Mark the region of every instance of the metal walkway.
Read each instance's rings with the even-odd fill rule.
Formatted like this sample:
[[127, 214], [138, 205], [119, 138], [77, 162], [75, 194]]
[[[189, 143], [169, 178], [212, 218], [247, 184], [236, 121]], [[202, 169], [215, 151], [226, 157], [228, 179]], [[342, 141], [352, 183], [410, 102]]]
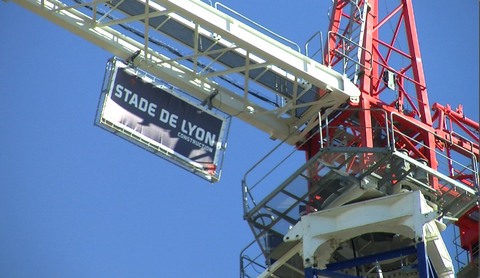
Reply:
[[142, 51], [133, 64], [163, 79], [201, 101], [211, 97], [213, 106], [226, 113], [235, 116], [264, 131], [275, 139], [288, 139], [288, 144], [294, 144], [316, 125], [317, 112], [330, 107], [339, 107], [350, 101], [357, 101], [360, 93], [357, 87], [343, 75], [307, 57], [272, 38], [200, 1], [189, 0], [173, 1], [99, 0], [91, 2], [80, 0], [66, 0], [62, 2], [53, 0], [12, 0], [16, 3], [54, 22], [97, 45], [126, 60], [137, 51]]
[[[281, 161], [291, 167], [291, 175], [281, 180], [275, 190], [270, 190], [279, 175], [285, 174], [285, 168], [280, 165], [272, 165], [273, 171], [267, 171], [266, 176], [250, 178], [253, 168], [246, 174], [242, 184], [243, 188], [244, 215], [256, 239], [241, 253], [242, 277], [249, 277], [248, 273], [260, 269], [259, 265], [263, 266], [265, 277], [272, 273], [280, 277], [304, 277], [304, 265], [301, 257], [296, 253], [301, 253], [302, 248], [294, 241], [284, 241], [284, 237], [301, 221], [306, 209], [313, 214], [340, 208], [348, 204], [361, 203], [367, 200], [380, 199], [405, 193], [418, 191], [424, 196], [427, 203], [441, 213], [444, 225], [461, 216], [474, 205], [478, 197], [478, 188], [476, 183], [470, 184], [449, 177], [426, 166], [425, 161], [414, 159], [406, 152], [400, 149], [395, 149], [390, 141], [402, 134], [393, 127], [388, 125], [380, 130], [386, 137], [387, 145], [382, 147], [366, 148], [344, 145], [342, 138], [347, 135], [343, 127], [329, 126], [327, 119], [326, 129], [335, 130], [322, 140], [323, 148], [306, 163], [294, 164], [289, 160]], [[347, 242], [334, 252], [330, 262], [346, 261], [344, 252], [340, 249], [351, 250], [351, 244], [362, 249], [365, 256], [375, 253], [368, 248], [381, 248], [374, 244], [392, 243], [391, 239], [379, 234], [372, 234], [354, 238], [355, 243]], [[454, 165], [461, 173], [472, 176], [474, 181], [478, 180], [478, 167], [473, 152], [471, 161], [446, 161]], [[443, 267], [443, 256], [447, 256], [441, 240], [435, 242], [430, 240], [429, 255], [436, 269]], [[391, 269], [390, 275], [404, 273], [410, 266], [390, 265], [386, 263], [382, 269]], [[389, 245], [392, 250], [413, 244], [409, 238], [398, 238], [398, 245]], [[366, 154], [373, 159], [373, 163], [367, 166], [363, 165], [360, 158]], [[429, 179], [438, 179], [439, 189], [433, 189], [429, 184]], [[417, 259], [414, 255], [405, 260], [412, 262]], [[396, 115], [388, 115], [391, 123]], [[376, 273], [367, 277], [379, 277]], [[407, 270], [413, 275], [416, 270]], [[437, 137], [440, 143], [444, 141]]]

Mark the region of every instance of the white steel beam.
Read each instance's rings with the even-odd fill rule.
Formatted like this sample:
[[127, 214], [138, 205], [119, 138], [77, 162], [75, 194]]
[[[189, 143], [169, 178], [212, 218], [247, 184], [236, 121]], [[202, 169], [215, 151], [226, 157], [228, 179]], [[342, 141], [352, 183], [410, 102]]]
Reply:
[[207, 28], [217, 34], [267, 61], [274, 62], [277, 66], [294, 75], [300, 77], [310, 83], [322, 89], [326, 89], [328, 87], [336, 92], [344, 94], [349, 97], [358, 97], [360, 93], [357, 87], [349, 80], [339, 73], [311, 59], [275, 40], [265, 35], [200, 1], [184, 0], [157, 0], [156, 2], [166, 8]]
[[[57, 0], [10, 0], [35, 13], [123, 59], [127, 59], [138, 50], [143, 50], [135, 65], [166, 81], [199, 99], [206, 99], [216, 89], [219, 94], [212, 102], [213, 106], [219, 108], [227, 114], [232, 115], [265, 132], [273, 139], [287, 140], [289, 144], [296, 144], [304, 133], [316, 125], [308, 124], [323, 107], [337, 106], [351, 99], [357, 99], [360, 93], [357, 87], [342, 75], [322, 65], [265, 35], [230, 17], [200, 1], [189, 0], [173, 1], [136, 1], [145, 5], [145, 13], [120, 19], [101, 22], [105, 16], [97, 21], [97, 4], [105, 2], [103, 0], [91, 2], [93, 13], [92, 17], [77, 10], [88, 4], [77, 4], [69, 6]], [[193, 31], [197, 38], [199, 34], [216, 36], [223, 47], [245, 57], [245, 65], [217, 73], [198, 74], [196, 64], [190, 67], [180, 64], [149, 48], [148, 33], [156, 29], [148, 27], [149, 19], [167, 13], [171, 20], [175, 20]], [[244, 95], [236, 93], [209, 79], [223, 73], [228, 74], [256, 68], [267, 65], [269, 70], [303, 88], [307, 88], [312, 85], [327, 92], [327, 97], [309, 103], [309, 109], [297, 118], [294, 112], [296, 108], [304, 105], [297, 106], [297, 93], [292, 94], [293, 99], [288, 100], [292, 113], [285, 113], [286, 109], [267, 108], [248, 99], [248, 83], [257, 81], [245, 77]], [[146, 23], [144, 33], [146, 37], [141, 39], [129, 37], [115, 29], [121, 23], [134, 21], [138, 23]], [[193, 46], [194, 61], [209, 54], [199, 52], [197, 46]], [[121, 12], [113, 6], [107, 14], [113, 11]], [[269, 92], [283, 97], [279, 92]], [[151, 8], [157, 11], [152, 13]]]
[[[154, 66], [150, 63], [142, 62], [138, 66], [143, 69], [160, 78], [166, 80], [171, 84], [201, 99], [207, 98], [217, 88], [220, 96], [212, 100], [215, 107], [221, 107], [224, 112], [234, 116], [266, 132], [273, 138], [283, 140], [296, 131], [287, 121], [287, 119], [278, 119], [274, 114], [263, 114], [256, 116], [248, 113], [243, 110], [243, 98], [227, 89], [218, 87], [215, 83], [208, 80], [200, 80], [195, 77], [191, 70], [177, 63], [172, 63], [168, 65], [163, 64], [163, 60], [168, 62], [169, 58], [157, 53], [155, 59], [151, 62], [160, 64]], [[89, 17], [82, 13], [76, 10], [62, 10], [58, 12], [50, 12], [53, 10], [62, 7], [59, 2], [44, 0], [44, 8], [40, 1], [30, 0], [12, 0], [12, 1], [62, 27], [123, 59], [129, 58], [136, 51], [145, 49], [142, 44], [128, 37], [109, 27], [93, 27]], [[249, 103], [249, 106], [260, 113], [265, 112], [265, 109], [253, 103]], [[291, 135], [290, 140], [290, 144], [295, 144], [298, 139]]]
[[453, 278], [453, 265], [442, 239], [438, 227], [444, 229], [444, 225], [434, 219], [441, 217], [441, 213], [430, 207], [420, 191], [414, 191], [379, 198], [320, 211], [303, 216], [299, 222], [284, 236], [284, 241], [302, 243], [301, 255], [304, 261], [304, 267], [310, 267], [316, 263], [319, 269], [325, 269], [334, 251], [346, 240], [368, 233], [383, 232], [403, 235], [414, 240], [417, 244], [421, 242], [427, 242], [428, 252], [437, 273], [443, 278]]

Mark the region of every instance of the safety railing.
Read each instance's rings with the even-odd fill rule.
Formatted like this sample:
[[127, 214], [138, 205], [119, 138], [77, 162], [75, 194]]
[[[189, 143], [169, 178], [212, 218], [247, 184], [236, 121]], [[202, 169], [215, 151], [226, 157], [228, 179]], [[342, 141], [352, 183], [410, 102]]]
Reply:
[[[369, 128], [381, 144], [374, 147], [379, 149], [364, 148], [358, 147], [361, 135], [367, 127], [360, 126], [358, 122], [334, 124], [328, 116], [323, 119], [319, 113], [319, 128], [325, 131], [320, 133], [320, 149], [328, 148], [330, 150], [322, 156], [322, 163], [318, 163], [315, 170], [317, 174], [322, 171], [334, 167], [354, 177], [365, 177], [371, 174], [383, 176], [386, 169], [392, 173], [396, 171], [404, 171], [405, 184], [411, 184], [407, 188], [421, 190], [443, 206], [445, 210], [453, 214], [458, 214], [467, 209], [475, 199], [475, 192], [478, 192], [478, 163], [475, 156], [471, 150], [464, 150], [470, 152], [470, 158], [461, 156], [456, 158], [437, 149], [433, 149], [439, 163], [437, 170], [431, 169], [425, 161], [411, 158], [408, 152], [402, 149], [395, 159], [384, 155], [385, 150], [391, 153], [396, 151], [395, 146], [397, 140], [401, 137], [408, 140], [419, 149], [428, 149], [428, 146], [414, 136], [408, 134], [397, 129], [395, 125], [397, 120], [406, 121], [413, 125], [413, 121], [397, 113], [388, 113], [381, 109], [370, 109], [376, 113], [382, 113], [384, 121], [380, 124]], [[276, 152], [282, 144], [280, 144], [246, 173], [242, 182], [243, 191], [244, 211], [245, 215], [258, 204], [255, 200], [261, 200], [270, 194], [272, 185], [281, 184], [294, 169], [299, 169], [304, 163], [304, 156], [294, 155], [298, 152], [296, 147], [288, 153]], [[345, 109], [335, 108], [329, 108], [325, 115], [333, 115], [350, 112], [355, 113], [362, 109], [350, 108]], [[415, 134], [426, 132], [432, 134], [437, 142], [450, 143], [447, 139], [440, 137], [432, 131], [419, 127]], [[389, 186], [398, 179], [398, 172], [396, 177], [379, 179], [381, 185]], [[429, 175], [437, 177], [438, 188], [433, 189], [429, 181]], [[362, 165], [360, 156], [369, 156], [369, 165]], [[271, 165], [265, 173], [265, 167], [258, 167], [262, 164]], [[402, 153], [409, 162], [398, 157]], [[257, 174], [252, 173], [257, 169], [261, 169]], [[464, 198], [456, 198], [460, 196]]]
[[[339, 194], [339, 189], [352, 183], [339, 168], [343, 166], [318, 167], [322, 162], [326, 164], [322, 158], [329, 155], [329, 151], [325, 149], [318, 153], [307, 162], [302, 162], [299, 168], [293, 168], [291, 163], [287, 173], [291, 174], [272, 190], [273, 183], [267, 182], [263, 179], [253, 187], [248, 187], [246, 182], [242, 184], [244, 191], [244, 203], [248, 204], [245, 196], [253, 200], [253, 196], [257, 197], [259, 193], [269, 193], [257, 202], [252, 202], [250, 206], [245, 206], [245, 218], [249, 224], [259, 248], [260, 257], [254, 256], [265, 260], [267, 266], [283, 255], [282, 251], [290, 249], [284, 246], [290, 243], [283, 243], [283, 237], [300, 219], [308, 207], [312, 210], [320, 210], [322, 203], [334, 194]], [[293, 257], [289, 267], [277, 271], [298, 273], [298, 269], [303, 267], [301, 259]], [[243, 264], [254, 265], [253, 261], [243, 257]], [[317, 176], [323, 176], [320, 181], [311, 178], [313, 172]], [[355, 157], [356, 153], [348, 153], [351, 158]], [[319, 200], [315, 200], [315, 196], [319, 196]], [[266, 191], [259, 191], [263, 187]], [[330, 167], [335, 168], [332, 172]]]
[[224, 9], [252, 25], [253, 25], [254, 28], [257, 28], [264, 32], [268, 35], [274, 36], [276, 38], [288, 43], [289, 44], [295, 46], [297, 51], [301, 54], [301, 50], [298, 44], [278, 34], [267, 28], [248, 18], [232, 9], [225, 5], [219, 2], [216, 2], [214, 6], [218, 11], [220, 7]]
[[[354, 73], [348, 74], [348, 71], [354, 66], [370, 70], [372, 69], [373, 61], [373, 56], [371, 52], [362, 46], [350, 39], [336, 32], [328, 31], [328, 38], [332, 37], [336, 38], [335, 46], [339, 46], [334, 49], [330, 49], [330, 44], [328, 44], [328, 48], [327, 50], [329, 54], [328, 65], [332, 65], [334, 62], [331, 57], [330, 52], [333, 51], [335, 52], [336, 56], [340, 58], [342, 62], [343, 74], [350, 76]], [[369, 66], [365, 65], [360, 59], [358, 55], [358, 51], [361, 51], [367, 53], [369, 58], [367, 58]], [[353, 52], [357, 57], [351, 57]], [[351, 64], [353, 66], [348, 66]]]
[[[326, 116], [319, 115], [319, 140], [320, 148], [318, 153], [310, 154], [312, 158], [305, 163], [304, 156], [296, 156], [298, 149], [280, 151], [282, 144], [280, 144], [246, 173], [242, 182], [244, 211], [244, 215], [254, 235], [257, 245], [249, 247], [257, 250], [257, 254], [241, 257], [243, 268], [254, 268], [259, 271], [261, 264], [265, 268], [280, 255], [281, 251], [286, 249], [282, 238], [304, 213], [332, 208], [361, 197], [362, 192], [368, 191], [369, 196], [379, 197], [411, 190], [421, 190], [427, 200], [437, 204], [444, 213], [446, 225], [450, 223], [447, 219], [459, 216], [475, 202], [477, 194], [478, 168], [476, 160], [472, 153], [471, 163], [456, 160], [438, 150], [434, 150], [439, 158], [444, 158], [444, 164], [455, 170], [456, 175], [449, 175], [449, 171], [442, 173], [431, 168], [426, 161], [414, 159], [406, 149], [395, 149], [399, 137], [406, 138], [414, 145], [421, 149], [429, 147], [407, 131], [396, 129], [395, 124], [397, 120], [413, 121], [399, 114], [387, 112], [381, 109], [370, 109], [383, 121], [372, 127], [368, 127], [381, 143], [371, 148], [361, 147], [360, 136], [367, 128], [360, 126], [358, 119], [351, 122], [343, 121], [335, 122], [335, 116], [344, 113], [351, 113], [350, 119], [362, 109], [351, 108], [341, 109], [331, 107]], [[434, 189], [429, 182], [432, 177], [437, 179], [439, 187]], [[414, 133], [432, 132], [419, 127]], [[298, 269], [293, 266], [289, 266], [296, 274]], [[434, 137], [442, 142], [448, 140]], [[472, 183], [467, 184], [465, 176]], [[269, 170], [265, 170], [266, 165], [270, 165]], [[365, 157], [369, 163], [364, 162]]]
[[[399, 121], [413, 125], [415, 124], [412, 120], [398, 113], [390, 113], [390, 125], [391, 141], [390, 145], [395, 147], [395, 143], [401, 136], [403, 140], [407, 140], [418, 149], [430, 150], [434, 152], [438, 163], [437, 170], [434, 170], [428, 166], [429, 162], [426, 161], [422, 162], [425, 166], [424, 170], [427, 170], [423, 179], [423, 184], [429, 184], [429, 176], [433, 176], [437, 179], [438, 185], [435, 189], [437, 195], [435, 200], [441, 207], [444, 213], [449, 213], [452, 217], [459, 216], [471, 207], [478, 197], [478, 163], [473, 152], [473, 143], [465, 138], [463, 140], [470, 143], [470, 149], [462, 148], [462, 155], [455, 155], [446, 150], [442, 151], [437, 148], [432, 148], [413, 136], [399, 130], [395, 125]], [[433, 136], [438, 145], [444, 144], [449, 145], [453, 145], [452, 137], [446, 139], [438, 135], [432, 130], [428, 130], [417, 125], [417, 130], [413, 133], [416, 135], [420, 133], [429, 134]], [[469, 153], [469, 157], [464, 155]], [[416, 169], [420, 166], [414, 166]]]
[[[449, 164], [458, 164], [463, 170], [470, 170], [472, 173], [475, 172], [476, 157], [473, 151], [474, 147], [474, 143], [457, 133], [453, 132], [449, 132], [449, 138], [444, 138], [435, 133], [434, 130], [430, 130], [423, 128], [411, 119], [404, 116], [396, 112], [392, 112], [389, 116], [390, 124], [389, 130], [392, 135], [390, 138], [391, 142], [390, 145], [395, 147], [395, 143], [398, 139], [397, 135], [401, 136], [409, 140], [412, 144], [417, 146], [417, 149], [424, 148], [432, 150], [443, 159], [447, 160]], [[459, 146], [457, 147], [462, 149], [463, 153], [468, 153], [470, 157], [466, 158], [470, 161], [467, 162], [468, 166], [463, 163], [456, 161], [450, 156], [446, 155], [442, 152], [437, 149], [434, 149], [428, 146], [414, 137], [410, 136], [406, 133], [398, 130], [396, 125], [400, 119], [403, 123], [407, 123], [413, 126], [417, 125], [415, 134], [421, 133], [428, 133], [434, 137], [436, 142], [440, 143], [438, 144], [453, 145], [454, 143], [453, 138], [460, 138], [463, 142], [468, 144], [471, 147], [468, 149]], [[450, 165], [449, 171], [453, 176], [452, 168]], [[422, 140], [424, 137], [422, 135]]]
[[461, 247], [460, 238], [458, 227], [454, 226], [453, 227], [453, 232], [454, 238], [452, 241], [455, 248], [455, 254], [454, 259], [457, 265], [457, 271], [461, 270], [464, 267], [470, 263], [470, 256], [469, 252]]
[[[381, 147], [391, 148], [392, 147], [390, 139], [391, 136], [388, 127], [388, 119], [387, 112], [382, 109], [341, 108], [328, 108], [325, 112], [325, 118], [323, 121], [320, 112], [319, 115], [319, 128], [321, 129], [324, 127], [326, 135], [324, 136], [322, 132], [320, 134], [320, 140], [321, 148], [328, 147], [350, 147], [359, 142], [354, 140], [355, 138], [360, 139], [360, 135], [366, 130], [369, 129], [374, 136], [378, 136], [377, 140], [387, 143]], [[384, 121], [381, 125], [368, 127], [360, 126], [358, 122], [342, 123], [338, 125], [333, 125], [331, 117], [343, 113], [353, 113], [363, 111], [368, 110], [372, 112], [378, 112], [383, 114]]]
[[244, 216], [254, 207], [258, 205], [256, 200], [261, 200], [271, 192], [272, 188], [269, 186], [260, 186], [260, 184], [265, 185], [278, 185], [290, 175], [293, 169], [298, 169], [301, 165], [305, 163], [305, 156], [298, 151], [298, 150], [301, 145], [293, 147], [289, 146], [282, 141], [269, 152], [245, 173], [242, 183], [243, 200]]
[[[320, 51], [321, 59], [321, 63], [324, 64], [324, 58], [323, 39], [322, 32], [318, 31], [306, 42], [305, 47], [305, 56], [312, 58], [315, 57]], [[310, 55], [309, 51], [309, 47], [310, 43], [317, 37], [319, 37], [319, 48], [314, 52]]]
[[256, 244], [258, 241], [254, 240], [243, 249], [240, 253], [240, 278], [255, 278], [260, 274], [267, 268], [265, 265], [265, 259], [263, 255]]

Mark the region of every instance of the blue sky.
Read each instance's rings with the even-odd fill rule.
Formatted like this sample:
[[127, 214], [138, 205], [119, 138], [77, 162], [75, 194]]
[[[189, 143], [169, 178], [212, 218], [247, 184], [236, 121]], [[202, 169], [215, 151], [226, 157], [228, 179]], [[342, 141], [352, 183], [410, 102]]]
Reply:
[[[239, 277], [239, 253], [254, 238], [242, 216], [241, 181], [245, 172], [275, 145], [266, 134], [237, 120], [232, 123], [221, 181], [213, 185], [93, 125], [106, 62], [113, 55], [11, 2], [1, 2], [0, 7], [0, 67], [1, 95], [0, 110], [2, 135], [0, 141], [0, 277]], [[438, 102], [456, 107], [462, 103], [467, 117], [478, 121], [479, 85], [479, 1], [467, 0], [460, 5], [447, 1], [415, 1], [415, 14], [430, 103]], [[327, 12], [330, 1], [258, 1], [229, 1], [223, 3], [281, 35], [302, 45], [317, 31], [328, 31]], [[389, 9], [393, 9], [393, 1], [388, 1]]]

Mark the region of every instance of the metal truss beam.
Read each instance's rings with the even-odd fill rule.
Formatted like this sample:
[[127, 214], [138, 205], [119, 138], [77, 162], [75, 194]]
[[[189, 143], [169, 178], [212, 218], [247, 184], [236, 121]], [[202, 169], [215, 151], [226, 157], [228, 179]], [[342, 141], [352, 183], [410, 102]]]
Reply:
[[[200, 100], [206, 99], [213, 91], [218, 90], [218, 96], [212, 100], [212, 105], [226, 113], [232, 115], [269, 134], [271, 138], [285, 140], [290, 144], [294, 144], [302, 140], [305, 134], [317, 125], [308, 123], [314, 121], [318, 111], [323, 107], [337, 106], [349, 101], [351, 96], [354, 101], [360, 94], [358, 89], [342, 75], [327, 67], [320, 64], [288, 47], [209, 6], [199, 1], [188, 0], [176, 1], [138, 1], [134, 0], [114, 1], [112, 5], [102, 0], [85, 3], [67, 0], [63, 2], [52, 0], [11, 0], [17, 4], [22, 6], [123, 59], [127, 59], [138, 50], [142, 51], [136, 61], [135, 65], [168, 82]], [[172, 59], [155, 51], [148, 35], [154, 31], [170, 37], [173, 33], [164, 33], [163, 27], [172, 22], [184, 27], [194, 44], [190, 46], [194, 54], [187, 58]], [[217, 57], [228, 52], [245, 60], [243, 64], [215, 72], [206, 70], [197, 64], [200, 59], [210, 59], [214, 63], [226, 63]], [[269, 95], [269, 99], [286, 98], [285, 107], [269, 107], [248, 94], [251, 81], [266, 89], [262, 93]], [[212, 80], [213, 77], [234, 74], [245, 75], [244, 90], [239, 92]], [[283, 79], [290, 84], [291, 91], [287, 95], [265, 83], [266, 76], [262, 76], [266, 71]], [[140, 24], [144, 27], [143, 38], [128, 35], [122, 31], [124, 24]], [[202, 52], [197, 43], [200, 39], [209, 39], [216, 48]], [[140, 12], [128, 14], [128, 4], [140, 8]], [[317, 94], [320, 89], [328, 92], [325, 97], [314, 99], [313, 95]], [[97, 13], [102, 3], [102, 7], [107, 3], [107, 12]], [[261, 75], [247, 75], [254, 70], [259, 71], [266, 69]], [[152, 26], [154, 21], [166, 17], [159, 25]], [[312, 87], [309, 98], [303, 97], [308, 89]], [[113, 16], [122, 13], [123, 17], [117, 18]], [[220, 54], [215, 54], [220, 46]], [[184, 62], [188, 60], [190, 65]]]

